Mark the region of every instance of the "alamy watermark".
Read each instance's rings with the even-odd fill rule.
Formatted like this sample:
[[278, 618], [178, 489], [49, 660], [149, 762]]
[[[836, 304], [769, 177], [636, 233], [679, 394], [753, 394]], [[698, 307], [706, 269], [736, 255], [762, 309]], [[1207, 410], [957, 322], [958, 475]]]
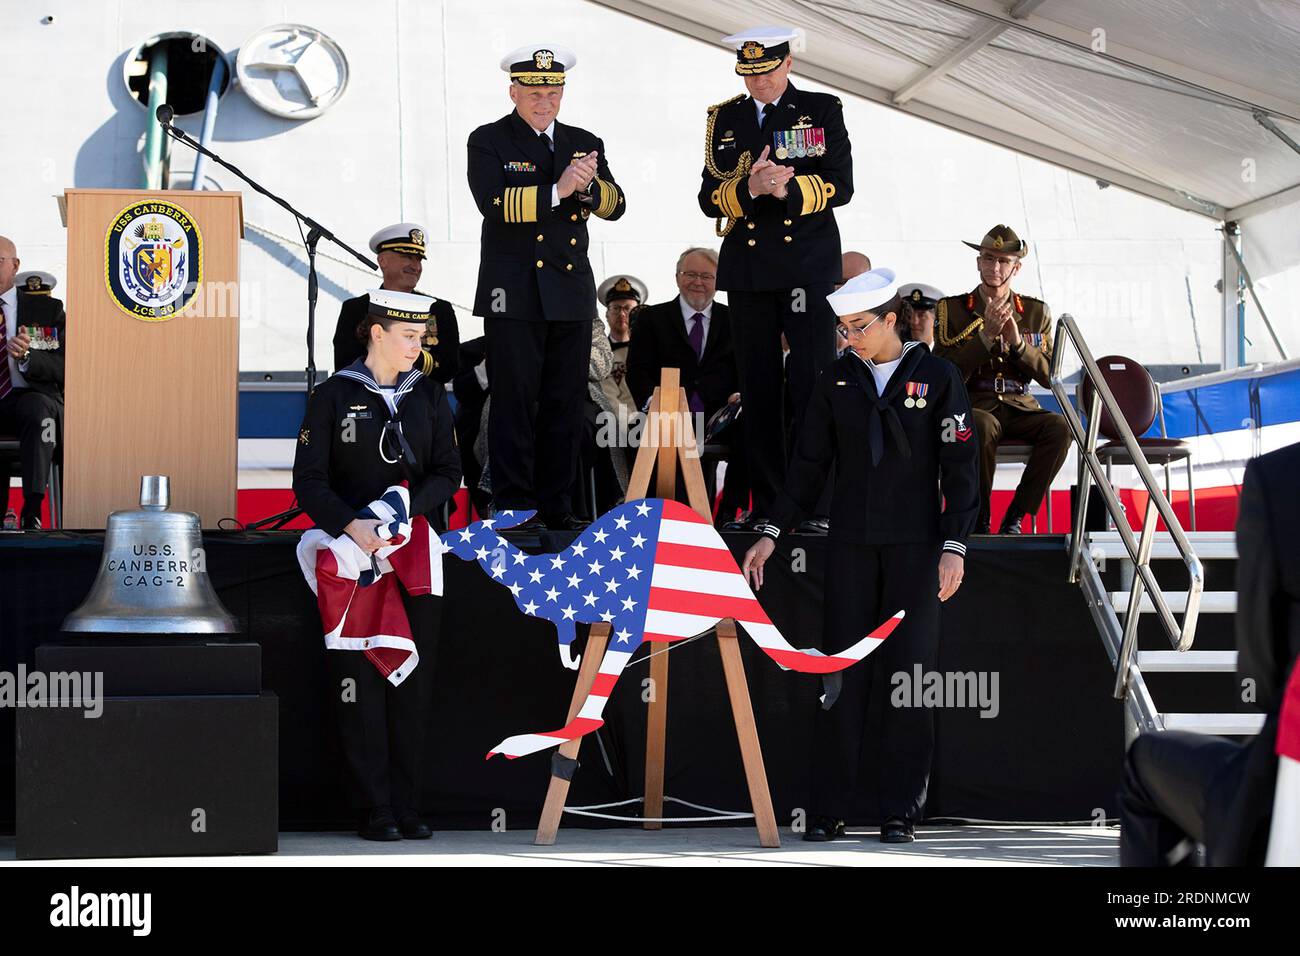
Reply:
[[84, 718], [94, 719], [103, 714], [103, 672], [29, 671], [25, 664], [20, 663], [16, 672], [0, 671], [0, 708], [81, 708]]
[[[652, 412], [628, 411], [625, 406], [619, 406], [617, 413], [602, 411], [597, 416], [596, 445], [601, 448], [669, 447], [680, 444], [686, 457], [700, 457], [700, 440], [705, 432], [706, 420], [703, 412]], [[689, 445], [682, 439], [688, 426], [695, 440]]]
[[912, 671], [896, 671], [891, 677], [892, 690], [890, 700], [892, 706], [898, 708], [918, 707], [937, 708], [979, 708], [981, 718], [995, 718], [1000, 711], [999, 671], [944, 672], [923, 670], [921, 664], [913, 664]]

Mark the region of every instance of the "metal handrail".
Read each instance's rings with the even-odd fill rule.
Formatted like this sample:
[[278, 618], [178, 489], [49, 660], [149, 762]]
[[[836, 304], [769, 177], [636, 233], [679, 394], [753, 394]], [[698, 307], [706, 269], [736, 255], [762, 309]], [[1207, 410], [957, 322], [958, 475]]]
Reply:
[[[1051, 387], [1079, 450], [1079, 497], [1071, 537], [1069, 581], [1078, 582], [1085, 536], [1084, 524], [1091, 485], [1094, 481], [1135, 568], [1116, 667], [1115, 698], [1123, 699], [1128, 692], [1129, 674], [1143, 594], [1148, 593], [1174, 649], [1187, 651], [1193, 644], [1204, 581], [1203, 569], [1131, 429], [1071, 315], [1063, 314], [1058, 320], [1050, 376]], [[1101, 408], [1104, 404], [1149, 495], [1141, 536], [1135, 536], [1117, 494], [1106, 479], [1104, 468], [1096, 453]], [[1162, 518], [1189, 575], [1186, 608], [1181, 625], [1176, 621], [1150, 568], [1150, 554], [1155, 539], [1156, 517]], [[1083, 364], [1084, 375], [1093, 383], [1086, 430], [1076, 410], [1070, 402], [1061, 374], [1067, 339], [1072, 344]]]

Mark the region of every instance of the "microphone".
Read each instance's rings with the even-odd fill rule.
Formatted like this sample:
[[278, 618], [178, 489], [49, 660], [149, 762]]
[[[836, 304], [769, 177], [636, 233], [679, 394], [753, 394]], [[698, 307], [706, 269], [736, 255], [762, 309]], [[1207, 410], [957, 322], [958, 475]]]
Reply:
[[170, 105], [163, 104], [156, 109], [155, 116], [160, 125], [165, 127], [170, 125], [175, 113], [174, 109]]

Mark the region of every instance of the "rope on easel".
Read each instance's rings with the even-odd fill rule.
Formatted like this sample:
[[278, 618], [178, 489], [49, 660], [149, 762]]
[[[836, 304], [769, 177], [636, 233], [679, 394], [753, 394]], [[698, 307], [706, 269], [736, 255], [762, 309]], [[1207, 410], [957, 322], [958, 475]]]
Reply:
[[694, 642], [713, 633], [714, 629], [712, 628], [690, 638], [669, 643], [662, 649], [648, 654], [645, 656], [634, 660], [630, 660], [626, 666], [629, 667], [649, 660], [654, 657]]
[[697, 804], [670, 796], [664, 796], [664, 802], [671, 802], [713, 814], [712, 816], [696, 817], [633, 817], [599, 813], [594, 811], [640, 803], [644, 803], [644, 796], [621, 801], [577, 807], [564, 807], [562, 812], [597, 818], [626, 822], [651, 822], [664, 823], [709, 822], [725, 820], [754, 819], [754, 813], [748, 812], [722, 810]]

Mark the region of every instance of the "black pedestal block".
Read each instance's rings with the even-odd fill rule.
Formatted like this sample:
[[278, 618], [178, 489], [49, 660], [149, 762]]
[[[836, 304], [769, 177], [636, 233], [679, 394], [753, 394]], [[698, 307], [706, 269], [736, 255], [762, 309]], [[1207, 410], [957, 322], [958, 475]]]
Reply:
[[272, 693], [258, 696], [193, 696], [105, 698], [101, 716], [88, 719], [76, 708], [25, 708], [17, 714], [16, 834], [18, 859], [88, 857], [203, 855], [276, 852], [278, 817], [277, 772], [278, 700]]
[[144, 637], [131, 645], [81, 641], [69, 641], [42, 645], [35, 650], [36, 668], [44, 672], [103, 674], [103, 693], [108, 697], [218, 694], [259, 695], [262, 687], [261, 646], [252, 642], [237, 643], [173, 644], [150, 643]]
[[16, 855], [21, 859], [49, 858], [207, 855], [275, 852], [278, 846], [278, 697], [261, 693], [261, 647], [254, 643], [159, 643], [156, 635], [152, 644], [63, 642], [36, 648], [35, 665], [55, 687], [54, 674], [80, 674], [80, 700], [64, 700], [61, 706], [23, 706], [16, 713]]

